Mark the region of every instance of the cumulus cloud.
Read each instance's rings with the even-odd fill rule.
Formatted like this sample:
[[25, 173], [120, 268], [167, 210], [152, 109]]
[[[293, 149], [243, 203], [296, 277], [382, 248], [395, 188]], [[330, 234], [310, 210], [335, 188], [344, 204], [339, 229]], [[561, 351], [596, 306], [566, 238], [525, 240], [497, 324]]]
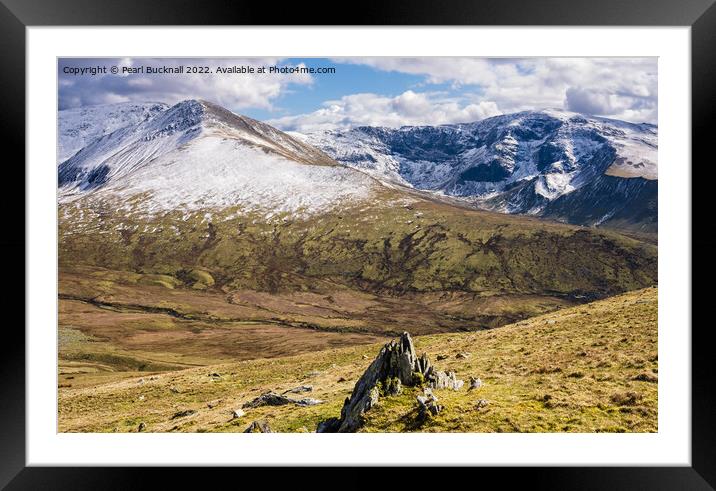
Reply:
[[310, 74], [230, 74], [210, 76], [200, 74], [164, 75], [129, 74], [125, 75], [70, 76], [63, 73], [63, 66], [123, 65], [177, 66], [190, 62], [194, 65], [205, 64], [211, 67], [241, 65], [268, 66], [293, 62], [274, 58], [224, 59], [61, 59], [59, 65], [59, 109], [96, 104], [133, 101], [174, 103], [187, 98], [201, 98], [210, 100], [237, 112], [248, 109], [260, 109], [288, 115], [268, 121], [283, 129], [305, 131], [372, 125], [396, 127], [404, 125], [430, 125], [476, 121], [494, 115], [534, 109], [555, 108], [637, 122], [657, 122], [657, 60], [653, 58], [469, 58], [433, 57], [411, 58], [378, 57], [374, 58], [338, 58], [331, 61], [339, 67], [346, 64], [369, 66], [379, 71], [407, 74], [403, 87], [391, 85], [391, 93], [386, 94], [378, 76], [372, 85], [362, 84], [362, 93], [356, 93], [349, 78], [339, 79], [328, 89], [331, 99], [296, 114], [296, 107], [307, 107], [299, 103], [303, 89], [315, 87], [314, 96], [324, 89]]
[[255, 67], [276, 65], [281, 61], [277, 59], [203, 59], [199, 60], [173, 59], [61, 59], [59, 65], [59, 109], [89, 105], [133, 101], [138, 102], [153, 101], [173, 104], [181, 100], [192, 98], [207, 99], [234, 110], [249, 108], [271, 109], [275, 100], [293, 85], [305, 86], [313, 84], [311, 74], [227, 74], [217, 75], [195, 74], [154, 74], [96, 75], [72, 76], [64, 73], [64, 66], [80, 67], [105, 66], [160, 66], [177, 67], [183, 64], [206, 65], [213, 70], [220, 66], [225, 67], [246, 65]]
[[458, 101], [444, 98], [440, 94], [416, 92], [409, 90], [395, 97], [389, 97], [371, 93], [355, 94], [344, 96], [337, 100], [326, 101], [322, 108], [310, 113], [290, 116], [270, 120], [269, 123], [288, 131], [310, 132], [329, 129], [346, 128], [362, 125], [396, 127], [407, 125], [435, 125], [453, 123], [469, 122], [500, 114], [498, 107], [494, 102], [486, 101], [475, 103], [462, 104]]
[[566, 92], [565, 109], [572, 111], [592, 115], [610, 116], [625, 120], [641, 122], [657, 122], [657, 106], [643, 96], [626, 96], [607, 92], [600, 88], [569, 87]]
[[657, 122], [657, 58], [532, 58], [517, 59], [499, 58], [461, 58], [439, 57], [411, 58], [380, 58], [347, 58], [340, 61], [371, 66], [377, 69], [423, 76], [425, 84], [448, 84], [453, 88], [474, 89], [474, 101], [492, 101], [505, 113], [534, 109], [553, 108], [565, 109], [638, 122]]

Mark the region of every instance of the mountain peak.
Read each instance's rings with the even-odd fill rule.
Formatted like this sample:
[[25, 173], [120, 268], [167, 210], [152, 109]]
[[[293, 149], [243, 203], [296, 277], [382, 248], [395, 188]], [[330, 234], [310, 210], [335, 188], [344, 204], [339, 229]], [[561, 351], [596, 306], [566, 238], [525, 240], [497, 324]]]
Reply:
[[57, 160], [58, 164], [71, 157], [84, 147], [102, 136], [107, 135], [123, 127], [137, 124], [151, 119], [169, 108], [166, 104], [155, 102], [122, 102], [63, 109], [58, 112], [58, 137]]
[[153, 119], [147, 129], [147, 138], [154, 138], [197, 127], [204, 121], [205, 107], [201, 102], [194, 100], [187, 100], [178, 103], [168, 109]]
[[[344, 168], [322, 152], [264, 123], [234, 113], [216, 104], [206, 101], [190, 99], [178, 103], [147, 119], [123, 127], [97, 138], [58, 166], [60, 201], [66, 202], [81, 198], [89, 193], [90, 197], [120, 199], [138, 195], [143, 210], [194, 209], [206, 206], [241, 206], [293, 211], [325, 208], [343, 200], [366, 197], [374, 186], [373, 181], [359, 172]], [[309, 189], [322, 190], [315, 197]]]
[[[382, 180], [465, 199], [477, 206], [501, 212], [538, 215], [547, 213], [551, 203], [580, 189], [580, 196], [599, 197], [597, 190], [613, 193], [605, 201], [626, 206], [627, 201], [618, 193], [640, 193], [643, 188], [646, 203], [656, 188], [657, 170], [657, 127], [586, 115], [560, 109], [540, 109], [496, 116], [470, 123], [436, 126], [407, 126], [398, 128], [359, 127], [348, 130], [308, 134], [303, 137], [306, 142], [316, 146], [345, 165], [360, 169]], [[619, 210], [607, 207], [594, 221], [609, 219], [608, 214]]]

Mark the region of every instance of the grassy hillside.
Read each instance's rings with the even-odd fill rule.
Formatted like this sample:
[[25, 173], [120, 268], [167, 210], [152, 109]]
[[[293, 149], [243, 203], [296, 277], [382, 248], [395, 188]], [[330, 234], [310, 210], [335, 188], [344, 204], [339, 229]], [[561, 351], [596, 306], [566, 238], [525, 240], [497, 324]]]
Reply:
[[653, 285], [657, 277], [656, 247], [616, 234], [530, 219], [458, 208], [387, 190], [371, 203], [298, 219], [293, 215], [263, 216], [237, 209], [188, 213], [173, 211], [160, 215], [149, 215], [136, 211], [113, 212], [117, 204], [86, 198], [60, 206], [59, 262], [66, 271], [83, 264], [116, 270], [165, 275], [167, 284], [179, 280], [198, 289], [250, 290], [270, 292], [299, 291], [330, 292], [336, 284], [363, 291], [396, 293], [461, 291], [482, 294], [548, 294], [552, 296], [583, 295], [595, 298]]
[[[657, 430], [657, 288], [648, 288], [540, 316], [494, 330], [421, 336], [415, 339], [418, 353], [427, 352], [436, 368], [454, 370], [459, 378], [480, 377], [485, 384], [479, 390], [435, 390], [445, 410], [422, 426], [417, 423], [413, 388], [399, 396], [382, 398], [369, 413], [364, 431], [452, 431], [503, 432], [526, 431], [619, 432], [624, 431], [653, 432]], [[76, 384], [67, 368], [60, 368], [59, 431], [133, 432], [144, 422], [147, 431], [230, 432], [242, 431], [254, 420], [266, 420], [274, 431], [314, 431], [319, 421], [338, 414], [345, 398], [381, 347], [381, 343], [329, 349], [297, 355], [242, 361], [167, 372], [151, 371], [121, 380], [112, 380], [130, 373], [99, 372], [91, 387]], [[233, 421], [230, 412], [267, 390], [281, 391], [307, 383], [315, 388], [306, 395], [326, 401], [322, 404], [309, 407], [287, 406], [246, 409], [246, 415]], [[60, 346], [86, 343], [78, 332], [61, 333]], [[467, 354], [465, 358], [456, 358], [457, 353]]]

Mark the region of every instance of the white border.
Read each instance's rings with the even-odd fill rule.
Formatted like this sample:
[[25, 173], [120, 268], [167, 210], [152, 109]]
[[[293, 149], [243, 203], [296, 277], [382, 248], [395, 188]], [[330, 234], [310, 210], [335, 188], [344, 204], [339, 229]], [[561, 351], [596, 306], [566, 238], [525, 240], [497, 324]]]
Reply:
[[[352, 464], [615, 465], [690, 465], [690, 328], [690, 28], [206, 28], [34, 28], [27, 28], [27, 326], [27, 465], [160, 465], [323, 464]], [[659, 56], [659, 228], [661, 232], [659, 248], [659, 431], [655, 434], [473, 434], [343, 435], [277, 434], [255, 435], [231, 434], [56, 434], [56, 163], [56, 56], [164, 56], [168, 57], [287, 56]]]

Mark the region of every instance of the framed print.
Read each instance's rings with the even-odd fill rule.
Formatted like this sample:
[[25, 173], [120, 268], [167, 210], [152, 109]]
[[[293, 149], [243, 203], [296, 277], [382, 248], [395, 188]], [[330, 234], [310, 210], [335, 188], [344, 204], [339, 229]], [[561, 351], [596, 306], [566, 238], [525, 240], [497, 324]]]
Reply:
[[[26, 186], [17, 198], [7, 194], [7, 286], [14, 293], [25, 274], [25, 332], [8, 329], [10, 352], [3, 362], [3, 482], [11, 489], [99, 487], [109, 479], [123, 488], [147, 466], [529, 466], [539, 487], [712, 489], [716, 481], [707, 330], [692, 320], [692, 297], [709, 291], [692, 287], [692, 245], [711, 251], [711, 242], [691, 238], [706, 219], [707, 176], [694, 181], [692, 161], [707, 161], [707, 126], [712, 110], [716, 8], [708, 1], [679, 4], [552, 2], [553, 6], [457, 2], [438, 10], [426, 4], [368, 6], [347, 23], [289, 8], [279, 13], [227, 4], [164, 2], [132, 8], [132, 2], [72, 2], [3, 2], [3, 139], [20, 154], [6, 164], [9, 191]], [[707, 260], [696, 269], [704, 278], [712, 268]], [[24, 246], [25, 269], [14, 260]]]

